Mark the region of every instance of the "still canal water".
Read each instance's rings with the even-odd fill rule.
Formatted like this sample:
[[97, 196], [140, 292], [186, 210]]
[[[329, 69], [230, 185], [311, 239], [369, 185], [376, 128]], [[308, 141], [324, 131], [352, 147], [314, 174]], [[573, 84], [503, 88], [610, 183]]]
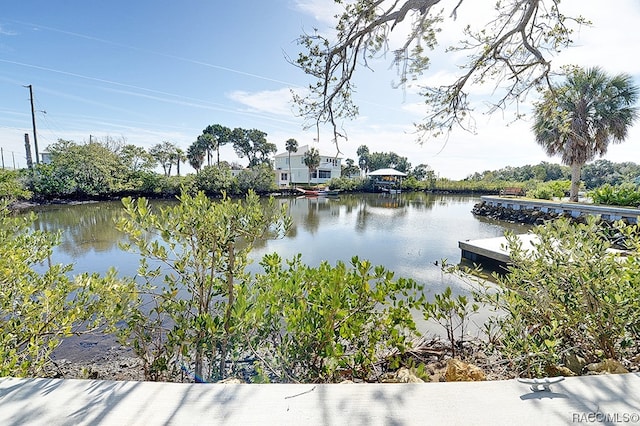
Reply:
[[[254, 260], [251, 270], [258, 273], [261, 269], [257, 262], [266, 253], [277, 252], [284, 258], [290, 258], [300, 252], [304, 263], [314, 266], [325, 260], [333, 264], [338, 261], [348, 262], [356, 255], [395, 272], [397, 277], [412, 278], [425, 285], [425, 293], [439, 292], [450, 285], [456, 293], [465, 291], [464, 284], [454, 277], [442, 274], [437, 263], [446, 258], [451, 263], [458, 263], [460, 259], [459, 240], [473, 239], [502, 236], [506, 228], [521, 233], [528, 228], [473, 216], [471, 209], [480, 198], [468, 196], [438, 195], [419, 193], [393, 194], [349, 194], [334, 198], [283, 198], [278, 201], [287, 204], [294, 224], [290, 232], [284, 239], [264, 241], [257, 245], [252, 256]], [[121, 202], [101, 202], [77, 205], [46, 206], [37, 209], [38, 218], [33, 228], [51, 231], [62, 230], [62, 243], [54, 252], [52, 260], [56, 263], [74, 263], [74, 273], [87, 272], [103, 273], [113, 265], [122, 276], [134, 276], [138, 267], [138, 257], [134, 254], [122, 251], [117, 245], [125, 236], [115, 229], [114, 222], [122, 213]], [[154, 204], [167, 204], [171, 202], [163, 201]]]

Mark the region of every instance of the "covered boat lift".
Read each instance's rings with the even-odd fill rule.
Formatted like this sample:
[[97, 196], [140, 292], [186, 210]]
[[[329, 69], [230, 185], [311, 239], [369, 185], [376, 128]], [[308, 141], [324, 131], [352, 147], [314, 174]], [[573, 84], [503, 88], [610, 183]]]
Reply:
[[407, 174], [392, 168], [383, 168], [368, 173], [367, 175], [374, 180], [374, 187], [379, 189], [384, 192], [395, 193], [401, 193], [402, 178], [407, 176]]

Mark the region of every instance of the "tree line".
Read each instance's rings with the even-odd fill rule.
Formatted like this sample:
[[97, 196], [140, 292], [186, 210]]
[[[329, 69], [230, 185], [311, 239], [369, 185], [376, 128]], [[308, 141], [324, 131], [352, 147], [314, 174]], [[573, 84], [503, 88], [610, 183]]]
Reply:
[[[14, 188], [7, 195], [19, 198], [32, 198], [36, 200], [101, 198], [120, 197], [131, 195], [155, 197], [164, 197], [178, 195], [182, 187], [194, 191], [201, 190], [212, 196], [227, 192], [231, 194], [244, 194], [249, 188], [261, 193], [273, 191], [275, 187], [272, 168], [268, 162], [259, 162], [248, 168], [224, 161], [198, 168], [195, 174], [181, 175], [181, 167], [189, 156], [173, 143], [165, 141], [155, 145], [147, 150], [139, 146], [106, 138], [85, 143], [60, 140], [48, 147], [49, 162], [36, 165], [30, 170], [26, 169], [4, 174], [8, 178], [13, 175]], [[159, 165], [164, 173], [154, 171]], [[22, 188], [22, 192], [18, 192], [16, 186]]]
[[[571, 175], [570, 167], [543, 161], [536, 165], [528, 165], [516, 167], [510, 166], [495, 170], [489, 170], [474, 173], [466, 177], [464, 181], [487, 182], [505, 181], [514, 182], [525, 182], [533, 180], [545, 182], [570, 179]], [[604, 159], [599, 159], [584, 165], [581, 171], [581, 179], [586, 189], [591, 190], [607, 184], [615, 186], [625, 183], [636, 183], [640, 177], [640, 165], [633, 162], [623, 162], [617, 163]]]

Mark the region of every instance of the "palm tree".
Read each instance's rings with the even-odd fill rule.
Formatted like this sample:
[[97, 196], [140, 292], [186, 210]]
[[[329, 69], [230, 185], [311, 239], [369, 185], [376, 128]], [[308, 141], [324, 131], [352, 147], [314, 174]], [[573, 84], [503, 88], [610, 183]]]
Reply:
[[537, 142], [543, 146], [548, 155], [561, 155], [561, 161], [571, 167], [571, 182], [570, 201], [578, 201], [581, 168], [587, 162], [606, 153], [609, 143], [620, 143], [626, 138], [629, 128], [637, 117], [638, 111], [634, 105], [638, 99], [639, 87], [632, 84], [632, 77], [626, 73], [610, 77], [601, 68], [595, 67], [587, 69], [576, 68], [569, 73], [564, 84], [554, 86], [544, 92], [541, 101], [535, 104], [533, 131]]
[[291, 187], [292, 183], [291, 160], [291, 153], [293, 152], [297, 152], [298, 147], [298, 143], [295, 139], [291, 138], [286, 141], [286, 145], [285, 148], [288, 153], [289, 176], [289, 184]]
[[358, 155], [359, 159], [359, 166], [362, 171], [366, 174], [369, 170], [369, 159], [370, 153], [369, 148], [365, 145], [361, 145], [357, 150], [356, 154]]
[[207, 163], [208, 166], [211, 166], [212, 151], [218, 149], [218, 145], [217, 141], [212, 134], [208, 133], [204, 133], [199, 135], [196, 142], [200, 147], [204, 149], [206, 153]]
[[188, 159], [187, 158], [184, 151], [180, 148], [176, 148], [175, 152], [173, 157], [176, 165], [176, 168], [177, 176], [180, 176], [180, 162], [184, 162]]
[[308, 167], [309, 171], [308, 184], [310, 184], [310, 180], [312, 172], [316, 170], [319, 166], [321, 161], [319, 151], [314, 147], [312, 147], [304, 154], [303, 159], [304, 164]]
[[205, 157], [206, 153], [206, 149], [197, 141], [191, 144], [187, 150], [186, 156], [189, 163], [197, 172], [199, 172], [204, 162]]

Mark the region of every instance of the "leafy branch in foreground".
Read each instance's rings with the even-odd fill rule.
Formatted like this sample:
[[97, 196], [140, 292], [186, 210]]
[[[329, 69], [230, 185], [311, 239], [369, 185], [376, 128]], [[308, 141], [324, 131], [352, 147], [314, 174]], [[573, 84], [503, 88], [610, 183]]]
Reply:
[[50, 355], [64, 337], [98, 330], [106, 332], [115, 330], [116, 323], [127, 316], [134, 297], [135, 287], [131, 281], [117, 279], [115, 270], [110, 270], [104, 277], [94, 274], [83, 274], [70, 278], [72, 265], [51, 264], [52, 249], [60, 243], [60, 235], [30, 230], [30, 224], [36, 219], [34, 214], [12, 217], [5, 206], [0, 206], [0, 376], [12, 375], [19, 376], [39, 375], [50, 360]]
[[250, 275], [244, 271], [250, 260], [248, 256], [256, 239], [282, 237], [290, 227], [290, 219], [286, 214], [285, 205], [279, 206], [273, 198], [263, 204], [255, 193], [250, 192], [244, 201], [233, 201], [225, 195], [222, 200], [212, 201], [199, 191], [194, 197], [184, 192], [175, 206], [153, 211], [146, 199], [123, 199], [126, 215], [118, 224], [118, 228], [127, 233], [131, 242], [125, 247], [137, 251], [142, 256], [138, 274], [144, 281], [142, 302], [148, 302], [128, 322], [127, 337], [144, 363], [147, 378], [156, 380], [177, 374], [182, 367], [195, 371], [196, 380], [224, 379], [229, 369], [227, 364], [235, 360], [244, 346], [244, 295], [251, 284]]
[[[335, 140], [346, 135], [339, 128], [339, 119], [357, 117], [358, 109], [352, 98], [355, 87], [353, 81], [357, 68], [370, 68], [371, 60], [390, 52], [399, 75], [399, 86], [404, 86], [411, 80], [415, 80], [430, 67], [430, 59], [427, 53], [438, 44], [436, 36], [444, 22], [443, 11], [435, 9], [442, 0], [358, 0], [350, 2], [334, 1], [344, 9], [336, 18], [335, 36], [323, 35], [317, 31], [303, 35], [297, 40], [303, 51], [291, 62], [313, 78], [306, 95], [293, 95], [300, 114], [316, 126], [327, 122], [332, 126]], [[509, 0], [495, 2], [493, 20], [477, 29], [467, 26], [463, 31], [463, 40], [448, 51], [464, 51], [469, 53], [460, 75], [450, 84], [434, 87], [422, 87], [421, 93], [425, 98], [428, 112], [423, 122], [416, 126], [423, 136], [449, 130], [456, 126], [469, 127], [469, 115], [472, 109], [469, 93], [471, 87], [493, 81], [497, 99], [493, 101], [490, 110], [502, 109], [511, 102], [517, 102], [537, 85], [548, 82], [551, 71], [551, 56], [572, 43], [570, 37], [573, 31], [569, 24], [589, 24], [583, 17], [572, 18], [561, 13], [559, 0]], [[473, 2], [459, 0], [449, 15], [453, 20], [468, 7], [473, 7]], [[397, 46], [391, 46], [393, 32], [406, 35], [404, 41]]]
[[276, 253], [263, 257], [264, 274], [258, 275], [248, 305], [252, 306], [250, 323], [255, 325], [250, 341], [258, 360], [258, 370], [278, 381], [292, 382], [332, 382], [347, 379], [375, 380], [375, 364], [386, 356], [405, 352], [411, 338], [417, 333], [412, 314], [422, 302], [422, 287], [412, 280], [400, 278], [394, 281], [394, 274], [381, 266], [373, 267], [370, 262], [353, 257], [350, 267], [339, 261], [334, 267], [323, 261], [317, 268], [302, 265], [300, 254], [283, 264], [283, 260]]
[[608, 231], [598, 225], [596, 218], [590, 217], [585, 224], [578, 224], [562, 219], [534, 228], [538, 240], [533, 247], [525, 247], [512, 235], [507, 235], [512, 263], [506, 275], [498, 277], [497, 288], [492, 286], [479, 293], [480, 301], [494, 307], [499, 314], [491, 320], [500, 330], [497, 344], [503, 355], [510, 359], [519, 375], [538, 376], [547, 374], [546, 370], [566, 362], [567, 358], [578, 356], [591, 363], [604, 359], [621, 360], [626, 357], [637, 354], [640, 342], [640, 260], [637, 254], [640, 247], [637, 225], [627, 226], [618, 222], [616, 231], [625, 237], [625, 244], [631, 250], [626, 255], [610, 250]]

